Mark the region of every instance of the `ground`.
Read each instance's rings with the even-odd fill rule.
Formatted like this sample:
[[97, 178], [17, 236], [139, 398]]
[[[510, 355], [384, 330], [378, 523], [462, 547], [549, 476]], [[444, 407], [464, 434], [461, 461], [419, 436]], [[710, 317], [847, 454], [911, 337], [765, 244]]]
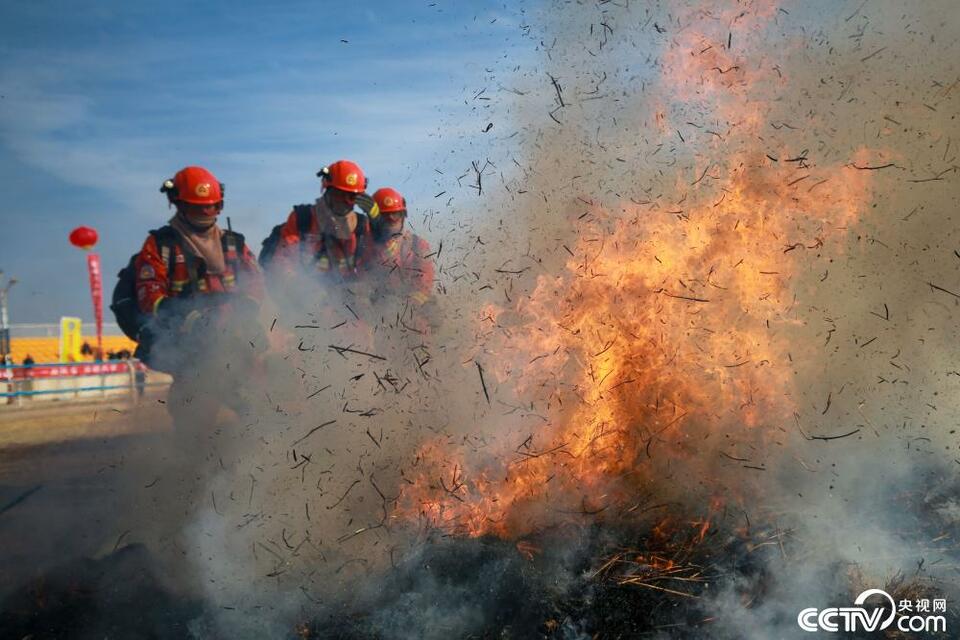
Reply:
[[124, 402], [52, 406], [22, 410], [0, 409], [0, 544], [4, 558], [0, 565], [0, 598], [13, 588], [38, 575], [48, 566], [112, 550], [124, 529], [117, 503], [119, 499], [121, 476], [118, 472], [129, 458], [163, 437], [169, 426], [161, 396], [148, 396], [138, 408]]

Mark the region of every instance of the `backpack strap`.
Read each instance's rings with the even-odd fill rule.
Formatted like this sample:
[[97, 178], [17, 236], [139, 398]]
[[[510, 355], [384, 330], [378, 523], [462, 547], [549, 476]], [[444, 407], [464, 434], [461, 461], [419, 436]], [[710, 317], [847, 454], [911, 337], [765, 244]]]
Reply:
[[300, 262], [304, 265], [307, 246], [305, 239], [310, 230], [313, 220], [313, 206], [308, 204], [294, 205], [294, 211], [296, 218], [296, 224], [299, 238]]
[[168, 271], [168, 278], [173, 275], [175, 252], [174, 246], [178, 245], [176, 232], [169, 224], [165, 226], [148, 232], [154, 237], [161, 255], [161, 259], [167, 267]]
[[312, 224], [313, 206], [308, 204], [303, 204], [294, 206], [294, 211], [296, 215], [296, 220], [298, 233], [302, 239], [309, 231]]
[[366, 252], [368, 244], [367, 229], [369, 222], [368, 216], [362, 213], [357, 214], [358, 220], [355, 232], [357, 239], [357, 244], [354, 256], [354, 265], [357, 266], [357, 264], [363, 257]]
[[197, 262], [188, 251], [184, 251], [177, 232], [171, 225], [166, 225], [150, 232], [155, 238], [161, 253], [161, 257], [167, 265], [168, 273], [168, 279], [172, 279], [175, 270], [177, 249], [182, 256], [187, 270], [189, 286], [197, 290], [200, 286], [200, 275]]
[[242, 259], [242, 254], [245, 247], [245, 239], [242, 234], [229, 230], [224, 230], [221, 240], [223, 247], [225, 262], [230, 265], [235, 283], [240, 279], [240, 270], [238, 267]]
[[261, 244], [261, 248], [257, 259], [259, 264], [263, 268], [267, 268], [270, 263], [274, 260], [277, 251], [282, 241], [282, 232], [286, 221], [273, 227], [268, 237], [263, 240]]

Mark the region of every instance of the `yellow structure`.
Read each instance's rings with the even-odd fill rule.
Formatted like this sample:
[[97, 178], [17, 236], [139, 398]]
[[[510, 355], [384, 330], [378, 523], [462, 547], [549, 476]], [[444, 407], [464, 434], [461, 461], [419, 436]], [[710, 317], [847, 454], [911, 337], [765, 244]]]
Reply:
[[82, 360], [82, 322], [80, 318], [70, 317], [61, 317], [60, 322], [59, 356], [58, 361], [66, 363], [69, 362], [78, 362]]
[[[12, 337], [11, 342], [11, 354], [14, 364], [21, 364], [28, 353], [36, 363], [52, 363], [60, 361], [60, 338], [53, 336], [48, 337]], [[125, 336], [103, 336], [103, 348], [106, 353], [127, 350], [131, 353], [136, 349], [136, 343]], [[80, 336], [77, 348], [78, 355], [83, 342], [87, 343], [92, 347], [96, 347], [96, 336]], [[93, 361], [92, 356], [78, 356], [78, 361]]]

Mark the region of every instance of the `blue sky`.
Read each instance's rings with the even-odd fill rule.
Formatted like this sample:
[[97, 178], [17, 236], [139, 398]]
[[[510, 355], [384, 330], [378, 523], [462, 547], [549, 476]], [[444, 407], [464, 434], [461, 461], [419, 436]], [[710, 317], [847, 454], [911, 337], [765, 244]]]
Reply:
[[62, 314], [92, 318], [83, 256], [66, 242], [70, 229], [82, 223], [99, 229], [108, 297], [116, 274], [151, 229], [161, 225], [170, 215], [158, 185], [183, 165], [206, 165], [227, 185], [226, 213], [254, 248], [296, 203], [309, 201], [319, 193], [315, 172], [325, 163], [345, 156], [362, 163], [374, 186], [395, 185], [414, 204], [432, 201], [444, 178], [435, 172], [460, 139], [478, 134], [486, 122], [471, 97], [490, 83], [492, 75], [534, 55], [534, 44], [522, 38], [523, 10], [497, 3], [439, 0], [432, 2], [296, 3], [78, 2], [5, 3], [0, 12], [0, 220], [0, 268], [22, 281], [11, 292], [11, 322], [55, 322]]

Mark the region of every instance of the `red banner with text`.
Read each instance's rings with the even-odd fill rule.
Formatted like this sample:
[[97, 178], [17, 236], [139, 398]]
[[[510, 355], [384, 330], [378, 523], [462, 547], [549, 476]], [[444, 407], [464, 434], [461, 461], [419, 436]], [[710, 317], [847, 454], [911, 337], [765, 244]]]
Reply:
[[98, 254], [90, 252], [87, 256], [87, 260], [91, 293], [94, 309], [94, 314], [96, 326], [97, 344], [97, 359], [103, 359], [102, 339], [103, 325], [103, 315], [102, 274], [100, 258]]

